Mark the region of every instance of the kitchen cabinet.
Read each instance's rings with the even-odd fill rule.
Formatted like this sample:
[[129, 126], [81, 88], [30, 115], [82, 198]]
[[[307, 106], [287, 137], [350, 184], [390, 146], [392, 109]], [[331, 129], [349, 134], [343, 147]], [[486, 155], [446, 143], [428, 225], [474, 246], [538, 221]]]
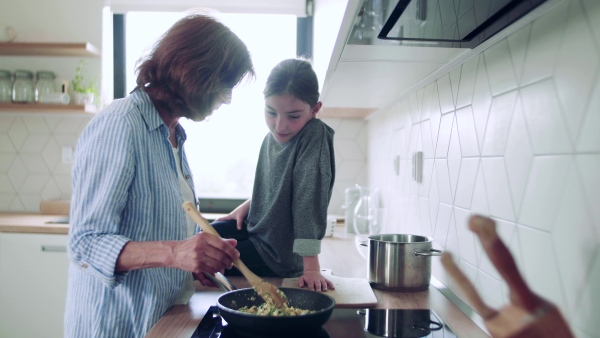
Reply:
[[[89, 42], [77, 43], [52, 43], [18, 42], [12, 42], [8, 43], [0, 43], [0, 56], [17, 56], [40, 57], [50, 56], [53, 57], [98, 57], [101, 55], [100, 50]], [[0, 113], [38, 113], [61, 114], [83, 114], [96, 113], [98, 109], [93, 105], [83, 105], [67, 104], [69, 105], [55, 104], [23, 103], [0, 103]]]
[[23, 337], [63, 337], [63, 320], [66, 298], [68, 265], [69, 264], [66, 251], [67, 235], [63, 234], [33, 234], [0, 232], [0, 337], [18, 338]]

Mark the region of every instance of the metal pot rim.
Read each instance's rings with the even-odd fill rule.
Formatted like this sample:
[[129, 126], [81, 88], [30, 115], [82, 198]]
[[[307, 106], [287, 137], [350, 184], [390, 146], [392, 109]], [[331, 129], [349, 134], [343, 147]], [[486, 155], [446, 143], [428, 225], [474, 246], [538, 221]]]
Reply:
[[379, 242], [399, 244], [423, 244], [432, 243], [433, 239], [431, 237], [423, 236], [419, 235], [409, 234], [387, 233], [389, 234], [384, 234], [372, 235], [368, 237], [369, 240], [375, 242]]

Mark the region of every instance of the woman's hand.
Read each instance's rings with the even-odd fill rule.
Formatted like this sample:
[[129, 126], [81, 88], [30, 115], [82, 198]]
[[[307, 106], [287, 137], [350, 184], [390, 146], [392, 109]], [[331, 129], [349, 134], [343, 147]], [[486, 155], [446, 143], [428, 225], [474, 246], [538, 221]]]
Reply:
[[239, 253], [235, 248], [237, 241], [234, 239], [222, 239], [219, 237], [205, 232], [201, 232], [187, 239], [177, 242], [173, 249], [173, 266], [183, 270], [191, 272], [204, 283], [207, 280], [201, 276], [203, 272], [213, 273], [217, 272], [221, 272], [233, 266], [233, 261], [239, 258]]
[[251, 200], [249, 199], [240, 205], [235, 209], [228, 215], [223, 217], [217, 218], [216, 221], [232, 220], [235, 219], [236, 221], [236, 226], [238, 230], [242, 230], [243, 221], [247, 216], [248, 215], [251, 202]]
[[325, 292], [329, 289], [334, 290], [335, 288], [332, 282], [328, 280], [321, 274], [320, 270], [312, 271], [314, 270], [307, 271], [305, 270], [303, 275], [298, 279], [298, 286], [301, 287], [307, 286], [307, 288], [313, 291], [321, 291]]

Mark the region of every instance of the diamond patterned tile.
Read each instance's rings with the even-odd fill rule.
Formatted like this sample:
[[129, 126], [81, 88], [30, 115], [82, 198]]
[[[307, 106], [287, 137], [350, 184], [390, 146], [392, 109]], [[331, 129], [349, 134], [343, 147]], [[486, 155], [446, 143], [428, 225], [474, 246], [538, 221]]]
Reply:
[[433, 237], [434, 243], [442, 247], [445, 247], [448, 234], [448, 230], [450, 225], [450, 220], [452, 213], [452, 206], [447, 204], [441, 203], [439, 207], [438, 215], [436, 221], [434, 229], [434, 235]]
[[600, 171], [600, 154], [595, 154], [591, 155], [578, 155], [574, 157], [577, 164], [577, 168], [581, 176], [582, 181], [587, 201], [592, 213], [593, 221], [596, 226], [596, 231], [600, 236], [600, 208], [597, 207], [600, 205], [600, 178], [598, 174]]
[[[19, 188], [19, 193], [28, 194], [40, 194], [50, 178], [50, 174], [28, 174], [26, 178], [23, 183]], [[22, 200], [22, 202], [26, 202]]]
[[476, 283], [475, 285], [483, 300], [487, 305], [493, 308], [499, 308], [507, 304], [503, 296], [502, 291], [501, 284], [499, 280], [487, 274], [480, 270], [477, 276]]
[[435, 159], [435, 168], [437, 180], [437, 187], [439, 195], [439, 202], [448, 204], [452, 206], [452, 190], [450, 184], [450, 180], [447, 160], [441, 159]]
[[[71, 176], [67, 174], [63, 175], [64, 174], [55, 174], [53, 177], [59, 188], [62, 194], [64, 200], [65, 199], [69, 199], [72, 191], [71, 180]], [[64, 198], [65, 195], [69, 197], [69, 198]]]
[[16, 118], [15, 116], [7, 115], [2, 114], [4, 115], [0, 116], [0, 133], [5, 133], [10, 130], [10, 129]]
[[484, 59], [490, 82], [491, 92], [493, 96], [515, 89], [517, 86], [517, 82], [515, 77], [511, 59], [506, 39], [505, 38], [483, 52]]
[[465, 62], [462, 67], [460, 78], [460, 85], [456, 102], [456, 109], [472, 104], [473, 93], [476, 77], [477, 69], [479, 61], [479, 56], [474, 56]]
[[468, 221], [471, 215], [468, 210], [457, 208], [455, 207], [453, 211], [455, 219], [456, 228], [459, 246], [460, 254], [460, 258], [468, 263], [473, 266], [477, 266], [477, 259], [475, 251], [475, 237], [472, 232], [468, 228]]
[[429, 199], [421, 197], [419, 201], [420, 201], [420, 209], [419, 207], [420, 212], [421, 234], [428, 237], [433, 237], [433, 228], [431, 223], [431, 219], [429, 209]]
[[432, 100], [430, 112], [430, 116], [431, 132], [434, 152], [437, 151], [437, 143], [440, 125], [441, 117], [441, 108], [440, 106], [436, 83], [434, 81], [434, 85], [432, 95]]
[[358, 135], [355, 139], [360, 150], [368, 157], [368, 129], [366, 128], [362, 128]]
[[449, 174], [450, 184], [452, 195], [452, 199], [453, 201], [456, 191], [456, 187], [460, 170], [461, 160], [462, 159], [461, 146], [459, 138], [457, 124], [453, 123], [452, 132], [450, 142], [448, 154], [448, 170]]
[[581, 188], [581, 182], [574, 165], [571, 165], [563, 192], [559, 203], [552, 233], [558, 266], [565, 293], [568, 312], [574, 311], [580, 296], [580, 292], [585, 284], [587, 273], [591, 265], [593, 256], [600, 242], [593, 225], [590, 212], [587, 208], [584, 194]]
[[487, 198], [487, 194], [485, 186], [485, 182], [483, 172], [483, 167], [484, 166], [480, 165], [478, 170], [477, 175], [475, 182], [475, 186], [473, 192], [473, 196], [471, 204], [471, 212], [475, 214], [479, 214], [485, 216], [489, 216], [490, 214]]
[[50, 173], [50, 170], [46, 164], [42, 156], [38, 154], [22, 154], [19, 156], [26, 168], [28, 173], [33, 174], [46, 174]]
[[437, 175], [435, 167], [434, 163], [434, 168], [432, 172], [431, 184], [429, 192], [429, 203], [430, 221], [433, 226], [437, 220], [437, 215], [439, 208], [440, 201], [439, 198], [439, 193], [437, 179]]
[[7, 173], [10, 180], [14, 188], [18, 191], [27, 178], [27, 173], [26, 168], [20, 158], [16, 158], [12, 163]]
[[454, 203], [455, 206], [467, 209], [471, 208], [470, 207], [475, 185], [475, 181], [477, 176], [477, 172], [479, 164], [479, 158], [463, 158], [461, 164], [459, 177], [458, 181]]
[[454, 118], [454, 114], [446, 114], [441, 117], [438, 136], [437, 138], [437, 142], [435, 158], [445, 158], [447, 157], [450, 140]]
[[44, 148], [41, 155], [45, 161], [46, 165], [50, 170], [53, 173], [57, 167], [62, 160], [62, 150], [58, 145], [54, 138], [50, 138]]
[[409, 199], [409, 204], [407, 217], [406, 232], [402, 233], [416, 234], [420, 234], [421, 230], [420, 211], [420, 207], [419, 200], [418, 196], [411, 195]]
[[547, 253], [554, 252], [551, 234], [541, 231], [518, 225], [517, 229], [520, 240], [523, 259], [524, 268], [522, 272], [529, 287], [542, 297], [547, 299], [555, 304], [565, 313], [564, 288], [561, 282], [555, 255]]
[[461, 78], [461, 74], [463, 65], [459, 65], [451, 70], [449, 74], [450, 78], [450, 82], [451, 84], [453, 105], [454, 107], [456, 106]]
[[349, 181], [355, 180], [366, 165], [366, 163], [362, 160], [343, 160], [339, 162], [341, 163], [336, 163], [336, 180], [351, 180]]
[[504, 157], [511, 195], [516, 214], [519, 214], [523, 195], [527, 181], [533, 155], [528, 139], [524, 119], [523, 119], [519, 103], [516, 108], [508, 138], [506, 153]]
[[366, 124], [363, 120], [353, 119], [342, 119], [337, 129], [335, 129], [335, 135], [336, 139], [355, 139], [359, 134], [363, 128], [365, 128]]
[[517, 95], [517, 91], [511, 91], [493, 98], [484, 139], [482, 151], [482, 156], [503, 156], [505, 148], [512, 116], [515, 106]]
[[453, 111], [455, 109], [453, 101], [452, 86], [451, 88], [450, 77], [448, 73], [437, 80], [437, 87], [440, 104], [441, 112], [443, 114]]
[[15, 198], [15, 197], [14, 193], [6, 194], [0, 193], [0, 211], [9, 211], [10, 206], [13, 202]]
[[586, 284], [582, 291], [581, 301], [573, 315], [572, 321], [576, 327], [593, 337], [600, 331], [600, 322], [598, 319], [598, 313], [600, 313], [600, 294], [598, 291], [598, 285], [600, 285], [600, 251], [597, 250], [593, 259], [594, 264], [590, 271]]
[[0, 194], [10, 194], [15, 193], [15, 190], [7, 174], [0, 174]]
[[[476, 267], [463, 260], [460, 260], [458, 265], [461, 270], [473, 285], [476, 285], [476, 279], [478, 272]], [[452, 292], [456, 295], [464, 302], [468, 304], [469, 302], [468, 298], [464, 296], [461, 289], [457, 287], [453, 280], [450, 284], [450, 288]]]
[[5, 153], [17, 153], [17, 151], [12, 142], [10, 138], [7, 134], [0, 134], [0, 152]]
[[41, 196], [38, 194], [34, 194], [20, 193], [19, 192], [18, 197], [22, 204], [24, 208], [24, 211], [35, 213], [39, 213], [40, 209]]
[[19, 198], [17, 197], [15, 197], [13, 201], [10, 206], [9, 205], [8, 211], [15, 212], [23, 212], [27, 211], [23, 205], [23, 204]]
[[584, 117], [582, 126], [577, 143], [577, 150], [580, 152], [600, 152], [600, 133], [597, 131], [600, 130], [600, 72], [597, 76], [597, 81], [588, 106], [586, 114]]
[[593, 86], [600, 57], [594, 44], [594, 38], [588, 27], [580, 3], [576, 1], [570, 1], [568, 18], [564, 35], [558, 52], [557, 65], [554, 75], [558, 95], [570, 133], [574, 138], [578, 133], [585, 108]]
[[477, 138], [477, 134], [473, 117], [472, 108], [470, 105], [465, 107], [457, 110], [455, 114], [456, 116], [456, 123], [458, 127], [458, 132], [460, 140], [460, 144], [462, 156], [465, 157], [479, 156], [479, 150]]
[[36, 115], [34, 116], [23, 116], [22, 118], [27, 128], [30, 133], [50, 133], [51, 131], [49, 127], [45, 121], [44, 116], [40, 115]]
[[587, 15], [587, 20], [591, 27], [596, 39], [598, 44], [600, 45], [600, 21], [596, 19], [600, 16], [600, 3], [596, 0], [582, 0], [582, 4], [584, 5], [584, 10]]
[[491, 102], [491, 92], [489, 88], [488, 76], [482, 54], [481, 53], [477, 73], [472, 102], [473, 115], [480, 149], [482, 145]]
[[511, 221], [515, 221], [516, 219], [508, 185], [508, 181], [503, 158], [499, 157], [492, 158], [482, 158], [481, 161], [487, 194], [487, 199], [489, 206], [491, 216]]
[[517, 83], [521, 83], [521, 79], [528, 41], [531, 30], [531, 25], [527, 25], [527, 26], [511, 34], [507, 39], [508, 44]]
[[418, 97], [416, 92], [414, 92], [409, 95], [408, 99], [410, 112], [411, 122], [413, 124], [420, 122], [420, 108], [418, 100]]
[[424, 87], [423, 100], [421, 106], [421, 121], [424, 121], [429, 119], [431, 110], [432, 98], [435, 82], [433, 82]]
[[528, 84], [552, 76], [556, 60], [556, 56], [559, 44], [559, 41], [563, 34], [565, 24], [565, 15], [568, 11], [568, 1], [563, 1], [545, 15], [535, 20], [532, 24], [521, 81], [522, 84]]
[[40, 153], [44, 148], [49, 139], [52, 137], [48, 132], [47, 134], [29, 134], [26, 139], [23, 143], [20, 148], [20, 152], [25, 153]]
[[68, 134], [73, 133], [79, 130], [83, 124], [87, 124], [87, 118], [78, 116], [64, 116], [60, 121], [56, 127], [53, 132], [59, 134], [65, 133]]
[[422, 145], [423, 155], [425, 159], [429, 159], [434, 158], [434, 154], [432, 138], [431, 131], [431, 120], [425, 120], [419, 124], [420, 128]]
[[44, 115], [44, 118], [46, 123], [48, 127], [51, 132], [54, 132], [60, 123], [62, 116], [58, 115]]
[[10, 166], [15, 159], [16, 159], [17, 155], [12, 153], [0, 153], [0, 173], [7, 173]]
[[[451, 253], [455, 262], [460, 256], [459, 247], [460, 247], [457, 234], [455, 217], [454, 210], [450, 220], [450, 224], [446, 244], [443, 251]], [[444, 273], [439, 273], [434, 276], [440, 280], [445, 286], [449, 285], [449, 279], [446, 273], [444, 268], [442, 269]], [[433, 259], [438, 263], [436, 264], [441, 264], [441, 259]]]
[[565, 128], [556, 98], [556, 92], [552, 80], [546, 80], [523, 88], [521, 90], [521, 97], [523, 105], [523, 111], [526, 120], [534, 154], [538, 155], [545, 154], [557, 154], [569, 152], [571, 149], [571, 144]]
[[14, 146], [19, 151], [23, 145], [28, 137], [29, 133], [27, 129], [25, 124], [21, 118], [17, 118], [14, 122], [9, 130], [8, 135]]
[[534, 158], [531, 171], [523, 199], [521, 209], [519, 216], [519, 223], [528, 226], [547, 231], [552, 231], [553, 221], [556, 216], [556, 210], [558, 209], [560, 198], [564, 190], [564, 185], [570, 162], [573, 160], [571, 156], [540, 156]]
[[335, 145], [335, 153], [339, 155], [341, 159], [348, 160], [365, 160], [366, 158], [365, 154], [361, 151], [356, 141], [352, 140], [347, 140], [341, 139], [343, 140], [336, 140]]
[[429, 197], [429, 192], [431, 184], [432, 174], [434, 166], [434, 160], [432, 159], [426, 159], [428, 160], [424, 160], [423, 169], [422, 183], [420, 185], [418, 194], [422, 197]]

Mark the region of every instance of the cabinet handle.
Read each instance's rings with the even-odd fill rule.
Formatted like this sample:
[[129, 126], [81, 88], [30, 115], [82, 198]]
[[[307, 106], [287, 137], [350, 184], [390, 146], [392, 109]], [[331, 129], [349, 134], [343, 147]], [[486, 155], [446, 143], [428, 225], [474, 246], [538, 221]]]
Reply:
[[41, 246], [41, 251], [44, 252], [66, 252], [66, 246], [45, 245], [44, 245]]

